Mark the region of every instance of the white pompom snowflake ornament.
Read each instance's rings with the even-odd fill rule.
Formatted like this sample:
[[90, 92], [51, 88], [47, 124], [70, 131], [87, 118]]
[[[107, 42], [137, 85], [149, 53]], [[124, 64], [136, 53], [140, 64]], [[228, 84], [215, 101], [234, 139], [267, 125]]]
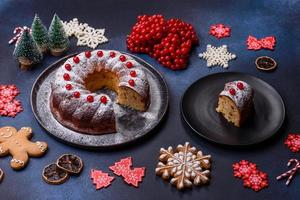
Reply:
[[83, 32], [75, 37], [79, 38], [78, 39], [77, 44], [79, 46], [83, 46], [85, 45], [94, 49], [100, 44], [107, 42], [108, 42], [108, 39], [104, 36], [105, 30], [106, 29], [95, 29], [91, 27], [86, 27]]
[[207, 60], [207, 66], [209, 67], [218, 65], [223, 67], [224, 68], [228, 68], [229, 66], [228, 64], [230, 60], [235, 59], [236, 57], [236, 55], [229, 52], [228, 53], [227, 45], [223, 45], [219, 47], [215, 47], [209, 44], [207, 47], [206, 52], [200, 53], [199, 56], [201, 58]]
[[70, 22], [64, 21], [63, 23], [65, 31], [68, 37], [75, 36], [78, 40], [77, 42], [77, 46], [87, 46], [94, 49], [100, 44], [107, 42], [108, 42], [108, 39], [104, 36], [105, 30], [106, 29], [96, 29], [92, 27], [91, 27], [86, 23], [79, 23], [78, 19], [76, 18], [75, 18], [69, 21]]
[[88, 24], [86, 23], [79, 23], [78, 19], [76, 18], [74, 18], [68, 22], [67, 21], [63, 21], [63, 25], [66, 33], [68, 37], [75, 36], [76, 36], [82, 33], [84, 29], [88, 27]]

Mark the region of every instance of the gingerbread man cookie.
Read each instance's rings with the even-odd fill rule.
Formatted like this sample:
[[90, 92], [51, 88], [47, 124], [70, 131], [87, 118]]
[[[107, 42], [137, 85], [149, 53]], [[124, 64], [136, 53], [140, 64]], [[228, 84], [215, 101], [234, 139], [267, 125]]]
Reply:
[[8, 126], [0, 128], [0, 156], [6, 156], [7, 154], [11, 154], [13, 158], [10, 163], [12, 168], [16, 170], [17, 170], [21, 169], [25, 167], [29, 160], [29, 156], [34, 157], [39, 157], [43, 155], [46, 151], [47, 149], [47, 144], [48, 143], [36, 141], [38, 142], [31, 142], [30, 140], [32, 136], [32, 129], [28, 127], [23, 127], [18, 131], [13, 127]]

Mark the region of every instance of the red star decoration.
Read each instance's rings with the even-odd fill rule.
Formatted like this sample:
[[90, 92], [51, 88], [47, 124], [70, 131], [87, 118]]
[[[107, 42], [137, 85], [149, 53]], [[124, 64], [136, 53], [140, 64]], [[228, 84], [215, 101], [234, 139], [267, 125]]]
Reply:
[[288, 147], [292, 152], [296, 152], [295, 153], [300, 151], [300, 134], [289, 134], [287, 138], [284, 143], [284, 144], [288, 146]]
[[234, 176], [239, 178], [243, 178], [247, 175], [250, 174], [256, 170], [257, 170], [257, 168], [256, 164], [249, 162], [245, 160], [241, 160], [240, 162], [236, 163], [233, 164], [232, 167], [233, 165]]
[[229, 37], [231, 35], [231, 31], [230, 27], [226, 26], [223, 24], [217, 24], [215, 25], [211, 25], [209, 34], [214, 36], [219, 39], [220, 39], [224, 37]]
[[244, 186], [247, 187], [252, 188], [253, 190], [257, 192], [266, 187], [268, 187], [268, 181], [267, 174], [257, 170], [258, 171], [246, 175], [244, 181]]
[[95, 183], [97, 191], [99, 189], [101, 189], [109, 186], [114, 179], [114, 177], [108, 175], [108, 173], [104, 173], [100, 170], [96, 170], [92, 169], [91, 172], [91, 177], [93, 181], [93, 183], [94, 185]]

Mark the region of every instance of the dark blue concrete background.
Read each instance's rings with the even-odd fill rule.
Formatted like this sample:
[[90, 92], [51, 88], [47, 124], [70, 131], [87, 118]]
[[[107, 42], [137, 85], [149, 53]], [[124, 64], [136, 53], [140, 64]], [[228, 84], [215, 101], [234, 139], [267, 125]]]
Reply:
[[[45, 156], [39, 159], [31, 159], [26, 169], [18, 172], [13, 171], [9, 165], [10, 157], [1, 158], [0, 166], [5, 172], [5, 178], [0, 187], [0, 199], [133, 199], [237, 199], [299, 199], [299, 192], [300, 180], [299, 176], [294, 179], [289, 187], [284, 186], [285, 181], [276, 181], [275, 177], [286, 169], [286, 163], [290, 157], [300, 158], [298, 154], [291, 153], [283, 144], [286, 135], [290, 132], [299, 132], [300, 117], [299, 112], [299, 79], [300, 69], [299, 65], [300, 13], [300, 0], [282, 0], [278, 1], [270, 0], [234, 0], [220, 1], [213, 0], [193, 1], [189, 0], [183, 1], [168, 0], [164, 1], [121, 0], [99, 1], [86, 1], [80, 0], [66, 1], [58, 0], [44, 1], [14, 0], [0, 0], [0, 84], [16, 84], [22, 92], [17, 98], [21, 100], [25, 110], [14, 118], [0, 117], [0, 126], [11, 125], [16, 127], [29, 126], [33, 127], [34, 133], [34, 140], [46, 141], [49, 145], [49, 151]], [[44, 22], [48, 26], [55, 11], [64, 21], [77, 17], [80, 22], [85, 22], [96, 28], [106, 28], [106, 35], [111, 42], [99, 46], [99, 48], [126, 51], [125, 39], [135, 21], [137, 15], [161, 13], [167, 18], [173, 17], [180, 18], [194, 25], [200, 39], [200, 46], [194, 49], [191, 56], [189, 67], [185, 70], [175, 72], [162, 67], [155, 61], [147, 56], [139, 56], [152, 64], [163, 73], [169, 86], [170, 96], [169, 112], [165, 121], [153, 135], [122, 149], [102, 151], [90, 151], [74, 148], [59, 142], [49, 135], [39, 125], [31, 112], [29, 97], [32, 84], [39, 74], [50, 64], [60, 58], [47, 56], [37, 68], [28, 72], [20, 71], [15, 61], [12, 57], [13, 47], [7, 44], [15, 26], [31, 25], [34, 13], [38, 13]], [[283, 98], [286, 104], [287, 114], [285, 125], [276, 137], [260, 145], [243, 149], [233, 149], [213, 144], [201, 138], [186, 128], [180, 116], [180, 99], [187, 87], [196, 80], [209, 74], [224, 71], [235, 71], [249, 73], [266, 81], [276, 88]], [[212, 169], [212, 179], [210, 185], [181, 192], [155, 175], [154, 171], [157, 161], [159, 148], [175, 145], [189, 141], [194, 145], [202, 149], [204, 153], [212, 155], [213, 162]], [[89, 172], [91, 168], [101, 169], [108, 172], [108, 166], [125, 156], [132, 156], [134, 165], [147, 167], [146, 176], [138, 189], [129, 186], [118, 176], [109, 188], [96, 191], [89, 178]], [[69, 181], [62, 185], [56, 186], [49, 185], [43, 182], [41, 173], [44, 166], [55, 161], [58, 156], [66, 152], [78, 154], [83, 159], [85, 166], [82, 174], [78, 177], [71, 177]], [[258, 164], [259, 168], [269, 174], [269, 187], [257, 193], [249, 189], [244, 189], [241, 180], [233, 178], [231, 164], [242, 159], [248, 159]], [[227, 44], [230, 51], [237, 54], [237, 59], [230, 62], [230, 68], [225, 70], [219, 67], [208, 69], [205, 61], [198, 58], [196, 54], [205, 51], [207, 44], [218, 45]], [[256, 52], [246, 50], [245, 40], [249, 34], [259, 37], [275, 35], [277, 39], [275, 51], [260, 50]], [[254, 63], [255, 58], [262, 55], [270, 55], [280, 63], [278, 69], [271, 73], [264, 73], [256, 70]], [[208, 35], [209, 25], [221, 22], [229, 25], [232, 29], [232, 37], [219, 40]], [[68, 54], [89, 49], [84, 47], [76, 47], [74, 38]]]

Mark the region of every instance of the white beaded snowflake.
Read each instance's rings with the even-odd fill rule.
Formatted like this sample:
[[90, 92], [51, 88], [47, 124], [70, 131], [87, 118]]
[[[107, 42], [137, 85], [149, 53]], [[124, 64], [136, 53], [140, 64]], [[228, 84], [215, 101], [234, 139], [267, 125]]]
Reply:
[[74, 18], [68, 22], [67, 21], [63, 21], [64, 28], [68, 37], [74, 36], [78, 39], [77, 44], [77, 46], [87, 46], [94, 49], [100, 44], [107, 42], [108, 42], [108, 39], [104, 36], [105, 30], [106, 29], [96, 29], [92, 27], [91, 27], [86, 23], [79, 23], [78, 19]]
[[78, 39], [77, 44], [79, 46], [83, 46], [85, 45], [90, 47], [94, 49], [99, 45], [97, 44], [101, 44], [109, 41], [108, 40], [104, 35], [105, 31], [105, 29], [95, 29], [91, 27], [86, 27], [83, 32], [75, 37], [79, 38]]
[[207, 47], [206, 52], [200, 53], [199, 56], [201, 58], [207, 60], [207, 66], [209, 67], [218, 65], [224, 67], [222, 68], [226, 68], [229, 67], [228, 62], [231, 60], [236, 58], [236, 55], [228, 52], [227, 47], [227, 45], [223, 45], [219, 47], [215, 47], [209, 44]]
[[68, 37], [75, 36], [76, 36], [81, 33], [82, 33], [85, 28], [89, 26], [88, 25], [87, 23], [79, 23], [78, 19], [76, 18], [73, 19], [68, 22], [66, 21], [62, 21], [65, 31]]

